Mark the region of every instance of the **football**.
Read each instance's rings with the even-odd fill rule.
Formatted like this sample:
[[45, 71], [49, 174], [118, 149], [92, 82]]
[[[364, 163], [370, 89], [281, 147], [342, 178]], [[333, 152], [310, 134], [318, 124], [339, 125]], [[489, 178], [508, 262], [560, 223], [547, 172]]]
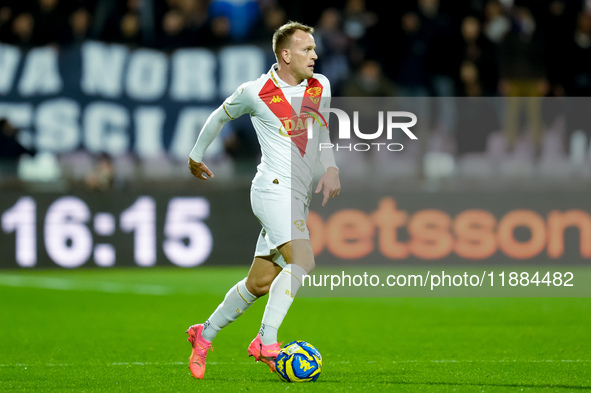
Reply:
[[279, 353], [276, 360], [276, 369], [281, 379], [287, 382], [312, 382], [317, 380], [322, 370], [322, 357], [318, 350], [312, 345], [304, 341], [297, 340], [289, 343], [282, 348]]

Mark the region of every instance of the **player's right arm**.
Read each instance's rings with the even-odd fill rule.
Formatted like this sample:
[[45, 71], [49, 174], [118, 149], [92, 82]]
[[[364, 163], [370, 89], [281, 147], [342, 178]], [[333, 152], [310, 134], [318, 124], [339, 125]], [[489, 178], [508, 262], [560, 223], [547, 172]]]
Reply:
[[189, 162], [188, 164], [190, 172], [196, 177], [202, 180], [207, 180], [207, 177], [205, 177], [205, 173], [209, 178], [214, 178], [214, 174], [213, 173], [207, 166], [207, 165], [202, 162], [197, 162], [195, 161], [191, 158], [189, 158]]
[[202, 129], [194, 146], [189, 156], [189, 169], [194, 176], [202, 180], [207, 180], [204, 174], [211, 178], [215, 177], [209, 168], [203, 163], [203, 157], [207, 148], [220, 133], [225, 123], [232, 119], [226, 114], [222, 105], [215, 110], [208, 118]]
[[252, 112], [252, 105], [248, 96], [244, 91], [249, 84], [247, 83], [242, 85], [229, 97], [225, 100], [223, 104], [219, 107], [210, 115], [205, 123], [189, 156], [189, 162], [188, 164], [190, 172], [196, 177], [202, 180], [207, 180], [207, 177], [213, 178], [214, 174], [203, 162], [203, 157], [206, 150], [219, 134], [223, 128], [224, 124], [231, 120], [235, 119], [246, 113]]

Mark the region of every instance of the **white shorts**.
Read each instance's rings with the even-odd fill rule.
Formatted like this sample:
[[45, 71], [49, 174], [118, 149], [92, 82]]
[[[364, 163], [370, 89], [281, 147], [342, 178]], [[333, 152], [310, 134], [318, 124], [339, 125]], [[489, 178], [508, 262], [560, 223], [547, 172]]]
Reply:
[[302, 199], [293, 195], [290, 189], [278, 186], [264, 189], [252, 186], [251, 191], [251, 204], [253, 212], [261, 224], [262, 228], [256, 244], [255, 256], [272, 256], [273, 262], [282, 267], [286, 267], [286, 261], [278, 250], [279, 246], [296, 239], [309, 239], [309, 232], [306, 223], [309, 209]]

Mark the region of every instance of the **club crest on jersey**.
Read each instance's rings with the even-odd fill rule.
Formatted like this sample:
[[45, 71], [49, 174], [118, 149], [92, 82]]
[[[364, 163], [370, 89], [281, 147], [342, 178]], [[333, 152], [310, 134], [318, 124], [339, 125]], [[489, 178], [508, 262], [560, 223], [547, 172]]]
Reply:
[[300, 219], [295, 221], [294, 220], [294, 224], [297, 228], [299, 230], [302, 232], [306, 231], [305, 230], [305, 221]]
[[278, 103], [283, 102], [283, 99], [277, 95], [274, 95], [270, 101], [268, 102], [271, 103]]
[[306, 92], [309, 98], [314, 104], [318, 104], [320, 100], [320, 97], [319, 97], [322, 93], [322, 88], [320, 87], [311, 87], [306, 90]]

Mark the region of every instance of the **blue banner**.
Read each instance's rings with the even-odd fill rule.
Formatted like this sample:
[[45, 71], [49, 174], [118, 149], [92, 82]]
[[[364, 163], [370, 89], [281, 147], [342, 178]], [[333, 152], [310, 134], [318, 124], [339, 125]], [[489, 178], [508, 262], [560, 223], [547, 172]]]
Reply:
[[[104, 152], [115, 155], [131, 152], [142, 158], [167, 154], [174, 159], [185, 160], [201, 127], [211, 112], [244, 81], [255, 79], [267, 70], [269, 63], [268, 55], [261, 48], [249, 45], [226, 47], [218, 51], [201, 48], [187, 48], [168, 53], [146, 48], [131, 48], [121, 45], [89, 41], [80, 45], [63, 48], [42, 47], [25, 50], [0, 43], [0, 118], [5, 117], [14, 125], [21, 129], [20, 138], [24, 145], [42, 151], [61, 153], [84, 149], [93, 153]], [[210, 154], [217, 152], [214, 147]]]

